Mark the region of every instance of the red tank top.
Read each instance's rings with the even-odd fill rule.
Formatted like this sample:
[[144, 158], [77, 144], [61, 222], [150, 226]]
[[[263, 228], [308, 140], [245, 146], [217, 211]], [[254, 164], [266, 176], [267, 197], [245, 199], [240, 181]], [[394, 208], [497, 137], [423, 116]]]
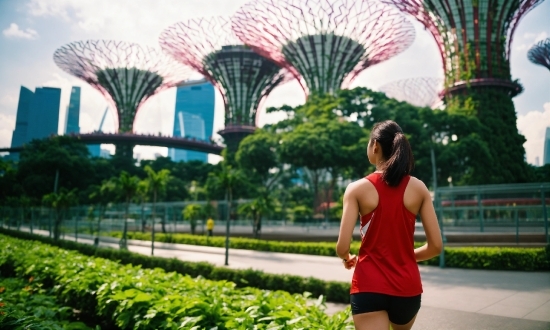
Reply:
[[423, 292], [420, 275], [414, 252], [414, 246], [415, 214], [406, 209], [403, 202], [403, 198], [410, 176], [405, 176], [397, 187], [391, 187], [382, 180], [381, 173], [373, 173], [366, 177], [375, 187], [379, 196], [378, 206], [370, 213], [361, 216], [361, 226], [360, 226], [362, 241], [357, 262], [352, 280], [350, 293], [371, 292], [405, 297], [418, 295]]

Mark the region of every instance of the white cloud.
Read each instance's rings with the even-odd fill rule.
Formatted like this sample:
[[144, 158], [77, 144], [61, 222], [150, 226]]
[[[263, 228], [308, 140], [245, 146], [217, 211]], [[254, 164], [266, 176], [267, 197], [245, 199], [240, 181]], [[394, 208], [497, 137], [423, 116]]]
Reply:
[[28, 12], [34, 16], [47, 16], [60, 17], [72, 23], [72, 28], [80, 32], [84, 31], [92, 38], [108, 36], [112, 39], [141, 42], [152, 45], [157, 45], [160, 32], [171, 24], [188, 19], [204, 16], [229, 15], [237, 10], [247, 0], [236, 0], [232, 1], [218, 0], [207, 1], [197, 0], [178, 1], [168, 0], [143, 0], [139, 1], [131, 0], [96, 0], [92, 1], [72, 0], [31, 0], [27, 6]]
[[518, 116], [517, 123], [518, 130], [524, 135], [527, 140], [524, 146], [526, 151], [526, 155], [528, 163], [535, 165], [537, 156], [539, 160], [539, 164], [541, 164], [543, 158], [544, 140], [545, 132], [547, 127], [550, 127], [550, 102], [543, 105], [544, 111], [533, 111], [526, 113], [528, 114]]
[[537, 36], [536, 34], [535, 41], [536, 42], [538, 42], [543, 40], [547, 38], [548, 36], [546, 32], [544, 31], [540, 32]]
[[3, 35], [9, 38], [13, 38], [32, 39], [30, 40], [38, 38], [38, 34], [35, 30], [28, 28], [25, 30], [21, 30], [17, 24], [15, 23], [11, 23], [9, 27], [3, 30]]
[[12, 94], [6, 94], [0, 98], [0, 105], [4, 106], [5, 107], [16, 108], [18, 100], [16, 96]]
[[15, 128], [15, 116], [11, 115], [5, 114], [0, 113], [0, 141], [2, 141], [2, 143], [0, 147], [6, 147], [11, 146], [11, 140], [13, 131]]

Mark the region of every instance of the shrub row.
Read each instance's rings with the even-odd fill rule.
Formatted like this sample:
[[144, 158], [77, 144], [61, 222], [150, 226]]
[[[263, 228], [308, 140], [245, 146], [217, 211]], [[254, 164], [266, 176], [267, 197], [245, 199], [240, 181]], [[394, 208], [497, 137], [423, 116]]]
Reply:
[[169, 272], [175, 272], [193, 277], [200, 276], [213, 280], [224, 280], [233, 282], [239, 287], [252, 287], [269, 290], [282, 290], [292, 293], [310, 292], [314, 296], [323, 295], [329, 302], [349, 303], [349, 296], [350, 284], [336, 281], [324, 281], [310, 277], [306, 278], [292, 275], [269, 274], [261, 271], [249, 269], [245, 270], [240, 270], [223, 267], [217, 267], [207, 262], [188, 262], [173, 258], [171, 259], [143, 255], [127, 251], [108, 248], [96, 248], [91, 245], [63, 240], [55, 241], [49, 237], [0, 228], [0, 233], [28, 240], [35, 240], [66, 249], [78, 251], [86, 255], [100, 257], [117, 261], [123, 264], [140, 265], [145, 268], [161, 268]]
[[56, 298], [50, 291], [45, 289], [31, 277], [29, 279], [9, 278], [4, 278], [0, 277], [0, 329], [40, 329], [61, 330], [65, 329], [84, 330], [92, 329], [83, 322], [78, 321], [79, 316], [72, 307], [58, 305]]
[[[550, 270], [550, 244], [545, 248], [485, 247], [445, 247], [445, 266], [457, 268], [501, 270], [522, 270], [527, 271]], [[272, 241], [244, 238], [235, 238], [230, 239], [231, 248], [251, 250], [329, 256], [335, 256], [335, 243], [325, 242], [292, 242]], [[160, 242], [219, 247], [225, 247], [225, 237], [209, 237], [185, 234], [155, 234], [155, 240]], [[128, 234], [129, 239], [146, 240], [151, 240], [151, 233], [132, 232]], [[420, 263], [424, 265], [439, 265], [439, 257]], [[357, 254], [361, 242], [352, 242], [351, 249], [352, 253]], [[112, 237], [121, 237], [121, 232], [111, 232]], [[415, 247], [420, 247], [423, 243], [415, 242]]]
[[254, 288], [236, 288], [234, 283], [223, 281], [211, 281], [201, 277], [193, 278], [173, 272], [166, 272], [159, 268], [143, 270], [140, 266], [124, 265], [105, 259], [85, 256], [77, 252], [62, 249], [31, 241], [25, 241], [1, 235], [0, 242], [4, 248], [0, 253], [0, 270], [14, 271], [16, 276], [24, 278], [30, 277], [47, 288], [52, 288], [61, 302], [79, 310], [86, 315], [95, 315], [121, 329], [267, 329], [294, 329], [298, 328], [331, 329], [352, 329], [349, 309], [329, 317], [324, 311], [323, 296], [316, 300], [310, 299], [310, 293], [292, 295], [283, 291], [264, 291]]
[[[298, 254], [328, 256], [336, 256], [335, 252], [336, 242], [294, 242], [267, 240], [237, 237], [230, 237], [230, 248], [270, 252], [293, 253]], [[216, 247], [225, 247], [225, 237], [218, 236], [210, 237], [202, 235], [159, 233], [155, 233], [155, 241], [161, 242]], [[151, 241], [151, 233], [133, 232], [128, 232], [128, 239], [142, 240]], [[351, 251], [355, 254], [359, 251], [360, 242], [352, 242]], [[112, 237], [121, 238], [123, 232], [111, 232], [107, 234]]]

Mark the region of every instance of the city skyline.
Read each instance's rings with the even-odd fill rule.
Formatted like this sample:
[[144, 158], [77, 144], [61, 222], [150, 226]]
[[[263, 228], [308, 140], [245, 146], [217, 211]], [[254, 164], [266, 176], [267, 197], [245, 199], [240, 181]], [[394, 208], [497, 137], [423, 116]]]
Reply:
[[[97, 1], [93, 5], [78, 1], [51, 1], [33, 0], [22, 2], [10, 0], [0, 2], [0, 28], [4, 32], [0, 37], [0, 55], [3, 59], [0, 68], [1, 77], [0, 85], [0, 146], [10, 146], [12, 132], [15, 127], [18, 93], [20, 86], [44, 86], [59, 87], [63, 88], [60, 120], [64, 121], [72, 85], [82, 87], [81, 132], [90, 132], [97, 127], [107, 103], [101, 96], [84, 82], [68, 75], [57, 68], [52, 59], [53, 51], [65, 43], [93, 38], [113, 38], [158, 47], [157, 41], [159, 33], [170, 24], [194, 17], [233, 13], [248, 1], [236, 1], [229, 3], [218, 1], [190, 1], [183, 4], [172, 1], [162, 1], [157, 5], [150, 0], [137, 5], [130, 1]], [[519, 79], [526, 90], [514, 99], [518, 117], [518, 129], [527, 138], [526, 149], [528, 162], [534, 164], [536, 157], [543, 158], [545, 128], [550, 122], [550, 74], [542, 67], [530, 63], [527, 58], [527, 50], [537, 41], [550, 36], [550, 26], [543, 21], [550, 13], [550, 4], [547, 0], [537, 7], [520, 22], [512, 43], [511, 65], [513, 79]], [[414, 19], [408, 17], [415, 27], [416, 39], [409, 49], [392, 59], [368, 69], [360, 75], [350, 87], [363, 86], [376, 90], [383, 85], [395, 80], [425, 76], [442, 77], [441, 60], [437, 52], [435, 41]], [[153, 98], [145, 104], [136, 121], [136, 132], [171, 134], [176, 89], [172, 88]], [[275, 89], [265, 102], [265, 106], [296, 105], [303, 103], [306, 97], [298, 84], [293, 81]], [[213, 131], [223, 128], [223, 104], [217, 96]], [[135, 151], [146, 158], [159, 151], [166, 156], [167, 150], [163, 148], [137, 146]], [[265, 115], [265, 108], [260, 109], [259, 126], [280, 119], [282, 114]], [[114, 131], [114, 122], [112, 112], [105, 122], [105, 131]]]
[[[177, 86], [176, 99], [174, 110], [174, 121], [172, 134], [175, 136], [184, 137], [188, 136], [203, 140], [208, 140], [213, 132], [215, 100], [215, 91], [214, 86], [209, 82], [204, 80], [200, 80], [195, 82], [190, 82], [182, 86]], [[200, 160], [204, 162], [208, 162], [208, 155], [200, 152], [172, 148], [168, 148], [168, 155], [173, 161], [179, 161]]]

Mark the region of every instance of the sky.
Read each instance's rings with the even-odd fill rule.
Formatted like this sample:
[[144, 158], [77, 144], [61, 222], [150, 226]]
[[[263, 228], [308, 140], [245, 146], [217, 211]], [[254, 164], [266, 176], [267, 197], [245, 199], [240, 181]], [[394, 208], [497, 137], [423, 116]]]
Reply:
[[[162, 30], [177, 22], [193, 18], [232, 14], [248, 0], [45, 0], [0, 0], [0, 107], [0, 147], [10, 146], [14, 128], [20, 85], [32, 89], [45, 86], [62, 88], [62, 95], [59, 124], [59, 134], [65, 125], [66, 110], [69, 100], [71, 86], [82, 86], [80, 124], [81, 132], [90, 132], [97, 129], [102, 115], [108, 103], [101, 94], [86, 83], [58, 68], [53, 61], [53, 54], [56, 49], [71, 42], [98, 39], [120, 40], [158, 47], [158, 37]], [[541, 66], [535, 65], [527, 60], [527, 52], [533, 44], [550, 36], [550, 0], [546, 0], [527, 14], [518, 25], [512, 42], [511, 61], [512, 76], [523, 84], [525, 91], [514, 99], [518, 120], [518, 129], [527, 139], [525, 145], [527, 161], [535, 166], [542, 161], [545, 128], [550, 125], [550, 71]], [[419, 77], [443, 77], [441, 60], [432, 36], [410, 16], [416, 31], [416, 38], [412, 45], [402, 53], [384, 62], [371, 67], [362, 72], [350, 87], [362, 86], [377, 90], [386, 83], [401, 79]], [[134, 126], [136, 133], [154, 133], [171, 134], [175, 102], [175, 88], [170, 88], [151, 98], [144, 105]], [[274, 89], [264, 102], [259, 114], [258, 126], [284, 119], [284, 113], [265, 114], [265, 107], [287, 104], [293, 106], [305, 103], [305, 95], [297, 82], [291, 81]], [[155, 154], [167, 155], [167, 148], [138, 146], [133, 150], [141, 158], [154, 158]], [[216, 96], [214, 132], [223, 128], [223, 105], [220, 95]], [[114, 116], [107, 116], [103, 131], [115, 131]], [[220, 157], [210, 155], [209, 162], [216, 162]]]

